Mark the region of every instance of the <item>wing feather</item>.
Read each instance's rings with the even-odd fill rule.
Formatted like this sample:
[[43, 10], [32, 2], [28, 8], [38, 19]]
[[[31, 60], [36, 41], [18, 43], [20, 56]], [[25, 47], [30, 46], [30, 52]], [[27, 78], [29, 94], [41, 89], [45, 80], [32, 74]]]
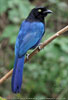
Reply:
[[33, 34], [27, 34], [23, 40], [22, 44], [20, 46], [19, 54], [20, 56], [26, 53], [27, 51], [28, 50], [33, 46], [36, 44], [39, 39], [39, 37], [37, 37]]

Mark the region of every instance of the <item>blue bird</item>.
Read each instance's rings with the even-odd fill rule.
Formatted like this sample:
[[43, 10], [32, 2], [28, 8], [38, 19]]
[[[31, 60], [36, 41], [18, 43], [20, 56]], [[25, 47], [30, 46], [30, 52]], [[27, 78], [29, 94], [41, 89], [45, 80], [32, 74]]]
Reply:
[[44, 17], [45, 17], [50, 13], [52, 13], [52, 11], [47, 9], [46, 7], [39, 7], [32, 9], [32, 10], [29, 15], [22, 23], [20, 28], [19, 33], [16, 40], [15, 49], [15, 60], [13, 72], [12, 77], [12, 84], [11, 82], [12, 92], [15, 93], [19, 93], [21, 91], [22, 79], [23, 73], [24, 59], [26, 54], [28, 50], [34, 48], [39, 44], [41, 39], [42, 39], [42, 37], [44, 34], [45, 30], [45, 26]]

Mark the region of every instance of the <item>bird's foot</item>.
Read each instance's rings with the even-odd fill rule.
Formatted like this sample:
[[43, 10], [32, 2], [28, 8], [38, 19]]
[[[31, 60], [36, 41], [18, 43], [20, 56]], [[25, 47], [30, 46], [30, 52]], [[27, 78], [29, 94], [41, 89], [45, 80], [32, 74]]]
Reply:
[[38, 49], [41, 50], [43, 48], [39, 47], [44, 43], [40, 43], [38, 46]]
[[26, 53], [26, 58], [29, 59], [29, 55], [30, 54]]

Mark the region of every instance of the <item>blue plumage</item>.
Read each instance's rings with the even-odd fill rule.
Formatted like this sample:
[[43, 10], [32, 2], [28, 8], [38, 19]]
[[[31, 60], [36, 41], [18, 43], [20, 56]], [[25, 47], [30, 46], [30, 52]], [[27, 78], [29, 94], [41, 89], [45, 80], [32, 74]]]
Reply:
[[[44, 12], [43, 14], [39, 12], [38, 13], [38, 9], [40, 9], [43, 11], [47, 11], [46, 9], [38, 8], [36, 10], [36, 8], [32, 10], [27, 19], [23, 21], [20, 28], [19, 33], [16, 40], [15, 49], [15, 62], [13, 71], [12, 80], [12, 90], [15, 94], [16, 93], [20, 92], [22, 83], [23, 65], [24, 67], [24, 58], [26, 53], [29, 49], [34, 48], [38, 45], [41, 39], [44, 34], [45, 30], [44, 17]], [[39, 15], [36, 14], [39, 13]], [[47, 12], [46, 13], [47, 15]]]
[[[24, 21], [22, 24], [22, 28], [19, 30], [23, 33], [19, 33], [17, 40], [18, 41], [20, 41], [20, 46], [19, 49], [20, 47], [19, 52], [19, 56], [21, 56], [25, 54], [30, 48], [34, 46], [39, 42], [40, 42], [41, 39], [44, 33], [44, 24], [41, 22], [32, 22], [32, 23]], [[16, 48], [17, 50], [17, 47], [19, 44], [17, 44]], [[26, 30], [25, 28], [26, 26]]]
[[24, 60], [24, 56], [23, 56], [20, 58], [17, 57], [19, 56], [16, 56], [15, 61], [13, 73], [12, 78], [12, 90], [15, 94], [16, 93], [20, 92], [22, 83], [22, 78], [23, 70]]

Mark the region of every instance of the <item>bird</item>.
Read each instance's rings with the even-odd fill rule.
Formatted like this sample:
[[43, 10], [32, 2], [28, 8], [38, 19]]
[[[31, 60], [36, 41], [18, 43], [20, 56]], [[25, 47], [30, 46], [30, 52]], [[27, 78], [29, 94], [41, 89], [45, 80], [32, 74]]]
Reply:
[[28, 50], [36, 48], [40, 43], [40, 41], [42, 38], [45, 32], [45, 23], [44, 18], [49, 14], [53, 12], [46, 7], [36, 7], [32, 9], [28, 16], [22, 23], [20, 27], [18, 35], [16, 40], [15, 49], [15, 58], [13, 71], [12, 75], [11, 84], [12, 92], [15, 93], [20, 93], [21, 91], [22, 82], [23, 74], [24, 63], [25, 55], [26, 55]]

